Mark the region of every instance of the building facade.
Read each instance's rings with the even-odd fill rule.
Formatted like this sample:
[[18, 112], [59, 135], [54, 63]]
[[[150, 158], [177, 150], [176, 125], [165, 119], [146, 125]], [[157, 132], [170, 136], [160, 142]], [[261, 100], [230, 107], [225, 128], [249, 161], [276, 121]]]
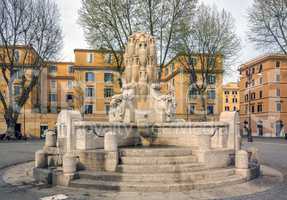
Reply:
[[[30, 98], [22, 109], [18, 121], [19, 131], [29, 137], [41, 137], [44, 133], [46, 129], [54, 128], [56, 124], [58, 113], [63, 109], [75, 109], [80, 111], [86, 120], [107, 121], [111, 98], [114, 94], [119, 94], [121, 89], [120, 84], [121, 84], [119, 67], [112, 52], [104, 50], [75, 49], [74, 52], [75, 57], [74, 62], [46, 62], [41, 72], [41, 76], [37, 85], [30, 94]], [[203, 110], [200, 96], [190, 84], [190, 76], [188, 72], [184, 71], [182, 66], [176, 56], [163, 68], [162, 77], [163, 81], [161, 85], [164, 93], [168, 93], [173, 87], [175, 93], [177, 104], [177, 117], [187, 120], [200, 120]], [[209, 120], [216, 120], [222, 110], [222, 83], [223, 75], [222, 64], [221, 60], [217, 62], [215, 72], [208, 76], [208, 87], [204, 95], [206, 99], [205, 109]], [[0, 115], [0, 133], [6, 130], [5, 120]], [[6, 87], [3, 81], [0, 81], [0, 86], [2, 89]], [[196, 71], [200, 74], [200, 65]], [[175, 71], [176, 75], [172, 76]]]
[[265, 55], [255, 59], [240, 66], [240, 81], [239, 85], [240, 95], [240, 112], [241, 130], [245, 135], [247, 128], [251, 123], [251, 129], [252, 135], [274, 137], [282, 137], [287, 130], [287, 92], [286, 88], [287, 84], [287, 55], [274, 54], [272, 55]]
[[[218, 120], [219, 115], [222, 111], [222, 94], [223, 72], [223, 66], [222, 61], [220, 58], [216, 60], [214, 72], [207, 75], [206, 79], [207, 88], [203, 94], [199, 94], [197, 89], [192, 82], [190, 78], [190, 72], [187, 71], [184, 63], [182, 63], [182, 59], [178, 56], [173, 59], [163, 68], [162, 72], [162, 76], [163, 82], [162, 87], [167, 93], [171, 88], [174, 90], [177, 104], [177, 117], [188, 121], [195, 120], [202, 120], [203, 113], [205, 112], [208, 120]], [[199, 58], [195, 56], [195, 71], [197, 73], [198, 83], [199, 85], [202, 80], [201, 68], [200, 63], [196, 61]], [[203, 96], [205, 102], [203, 105]]]
[[239, 111], [240, 107], [239, 108], [240, 103], [239, 92], [239, 88], [238, 83], [234, 82], [230, 82], [232, 83], [228, 83], [222, 86], [223, 90], [223, 96], [222, 100], [223, 100], [222, 106], [222, 110], [225, 111]]

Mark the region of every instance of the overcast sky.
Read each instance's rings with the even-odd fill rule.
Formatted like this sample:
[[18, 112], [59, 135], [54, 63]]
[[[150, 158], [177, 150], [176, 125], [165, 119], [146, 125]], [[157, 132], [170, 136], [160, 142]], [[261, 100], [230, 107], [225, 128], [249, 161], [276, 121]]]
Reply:
[[[73, 50], [76, 48], [89, 48], [85, 40], [83, 32], [81, 26], [77, 24], [78, 16], [78, 10], [81, 6], [81, 0], [57, 0], [61, 14], [61, 18], [63, 27], [64, 37], [64, 45], [61, 57], [63, 61], [73, 61], [74, 57]], [[247, 41], [246, 33], [248, 28], [247, 17], [247, 9], [252, 5], [252, 0], [199, 0], [202, 2], [211, 5], [216, 5], [219, 9], [223, 9], [223, 8], [232, 13], [236, 23], [237, 32], [240, 37], [242, 41], [242, 51], [237, 63], [234, 64], [233, 68], [235, 69], [238, 65], [243, 63], [247, 61], [252, 58], [256, 57], [260, 52], [256, 50], [251, 43]], [[231, 77], [229, 78], [225, 77], [225, 81], [232, 81], [237, 77]]]

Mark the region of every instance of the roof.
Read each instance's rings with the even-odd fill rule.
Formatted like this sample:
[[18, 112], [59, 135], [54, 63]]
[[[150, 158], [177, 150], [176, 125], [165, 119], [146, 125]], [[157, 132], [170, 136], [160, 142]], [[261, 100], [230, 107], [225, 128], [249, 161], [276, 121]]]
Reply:
[[[74, 49], [74, 52], [78, 51], [87, 52], [91, 52], [106, 53], [112, 53], [112, 50], [104, 49], [105, 48], [101, 48], [99, 49]], [[117, 53], [122, 53], [122, 51], [114, 51]]]
[[241, 65], [240, 65], [239, 69], [241, 70], [247, 67], [253, 66], [263, 62], [270, 59], [287, 59], [287, 55], [283, 54], [278, 54], [278, 53], [276, 54], [266, 54], [262, 55], [250, 60], [247, 62]]

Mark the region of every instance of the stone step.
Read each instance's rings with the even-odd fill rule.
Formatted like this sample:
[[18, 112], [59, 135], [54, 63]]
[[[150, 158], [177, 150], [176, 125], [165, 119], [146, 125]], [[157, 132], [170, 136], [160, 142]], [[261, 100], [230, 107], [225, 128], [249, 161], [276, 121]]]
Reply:
[[207, 189], [234, 184], [242, 183], [246, 181], [245, 179], [238, 175], [233, 175], [210, 180], [202, 180], [194, 182], [170, 183], [154, 183], [142, 182], [144, 183], [138, 182], [112, 182], [102, 181], [87, 179], [79, 179], [71, 181], [70, 186], [76, 188], [94, 189], [103, 190], [113, 190], [117, 191], [136, 192], [178, 192], [190, 190], [195, 189]]
[[192, 148], [186, 148], [170, 147], [166, 148], [154, 147], [145, 148], [141, 147], [137, 147], [133, 148], [121, 148], [120, 151], [120, 156], [122, 157], [126, 156], [139, 157], [162, 157], [181, 156], [188, 156], [192, 155]]
[[168, 173], [177, 172], [189, 172], [202, 170], [207, 168], [202, 164], [200, 163], [189, 163], [187, 164], [170, 164], [150, 165], [122, 165], [122, 164], [117, 166], [117, 172], [130, 173], [160, 173], [164, 172]]
[[192, 155], [190, 156], [171, 156], [165, 157], [167, 156], [154, 157], [150, 156], [146, 157], [142, 158], [144, 157], [125, 156], [121, 157], [121, 163], [127, 165], [149, 165], [168, 164], [180, 164], [197, 162], [197, 157]]
[[230, 176], [235, 174], [235, 169], [233, 168], [228, 168], [224, 169], [220, 169], [204, 170], [196, 172], [174, 173], [165, 173], [149, 174], [151, 173], [143, 174], [128, 173], [106, 172], [95, 172], [85, 171], [79, 172], [80, 178], [84, 179], [88, 179], [102, 181], [111, 181], [134, 182], [167, 182], [171, 183], [188, 182], [193, 182], [197, 180], [205, 180], [217, 178], [222, 177]]

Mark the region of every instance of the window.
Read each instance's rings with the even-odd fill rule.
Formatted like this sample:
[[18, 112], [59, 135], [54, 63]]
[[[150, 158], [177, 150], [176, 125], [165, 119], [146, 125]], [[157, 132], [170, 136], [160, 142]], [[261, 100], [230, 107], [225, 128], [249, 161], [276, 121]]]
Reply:
[[260, 99], [263, 98], [263, 91], [259, 91], [259, 97]]
[[233, 98], [232, 101], [233, 103], [237, 103], [237, 98]]
[[50, 93], [49, 96], [49, 101], [52, 102], [56, 102], [57, 100], [57, 95], [54, 93]]
[[23, 74], [23, 70], [21, 69], [17, 69], [15, 70], [14, 71], [14, 75], [15, 79], [20, 80], [22, 79]]
[[16, 85], [14, 87], [14, 94], [15, 96], [19, 96], [20, 94], [21, 89], [20, 86]]
[[251, 112], [254, 113], [255, 111], [255, 106], [253, 104], [251, 107]]
[[230, 110], [228, 105], [227, 107], [226, 105], [225, 110], [225, 111], [229, 111]]
[[225, 91], [225, 95], [229, 95], [229, 91]]
[[18, 63], [20, 59], [20, 54], [18, 50], [15, 50], [14, 53], [14, 62]]
[[194, 114], [195, 112], [195, 105], [189, 105], [189, 114]]
[[209, 99], [215, 99], [216, 98], [216, 94], [215, 90], [210, 90], [207, 92], [208, 98]]
[[249, 95], [247, 93], [245, 96], [245, 102], [247, 102], [249, 98]]
[[68, 90], [69, 89], [73, 89], [73, 81], [72, 80], [68, 80], [67, 85]]
[[210, 115], [214, 114], [214, 106], [212, 105], [208, 105], [207, 108], [207, 114]]
[[70, 74], [74, 73], [74, 69], [73, 66], [68, 66], [68, 73]]
[[108, 115], [110, 110], [110, 105], [109, 104], [105, 104], [105, 109], [106, 115]]
[[282, 103], [278, 102], [276, 104], [276, 112], [281, 112], [281, 104]]
[[189, 97], [192, 98], [196, 98], [196, 97], [198, 94], [198, 92], [196, 88], [191, 88], [189, 91]]
[[94, 59], [94, 54], [92, 53], [88, 53], [87, 56], [87, 62], [89, 63], [93, 63]]
[[92, 72], [86, 72], [85, 77], [86, 81], [94, 81], [95, 79], [94, 73]]
[[276, 68], [280, 68], [280, 61], [276, 61]]
[[50, 112], [53, 113], [57, 113], [57, 107], [55, 106], [51, 106], [50, 108]]
[[280, 74], [276, 74], [276, 81], [279, 82], [280, 80]]
[[276, 96], [279, 97], [280, 97], [280, 89], [276, 89]]
[[111, 73], [104, 73], [104, 81], [107, 82], [112, 82], [113, 80], [113, 74]]
[[85, 96], [88, 97], [94, 97], [94, 88], [90, 87], [89, 87], [85, 89]]
[[245, 82], [245, 87], [247, 88], [249, 84], [247, 83], [249, 82]]
[[257, 107], [257, 112], [262, 112], [263, 110], [263, 105], [262, 104], [258, 104]]
[[50, 87], [51, 89], [55, 89], [56, 87], [56, 80], [50, 80]]
[[260, 77], [259, 79], [259, 83], [262, 84], [263, 84], [263, 77]]
[[192, 59], [191, 57], [191, 63], [189, 63], [193, 66], [195, 66], [197, 63], [197, 59], [193, 57]]
[[208, 75], [208, 84], [215, 84], [216, 80], [216, 76], [214, 75]]
[[228, 103], [228, 98], [226, 98], [225, 102]]
[[49, 67], [48, 70], [49, 73], [56, 73], [57, 71], [57, 66], [52, 65], [52, 66]]
[[254, 92], [255, 93], [251, 93], [251, 98], [252, 100], [256, 100], [256, 93]]
[[237, 111], [237, 109], [234, 105], [233, 110], [233, 111]]
[[86, 110], [84, 110], [85, 114], [93, 114], [93, 105], [89, 104], [90, 105], [85, 105], [84, 109]]
[[105, 62], [109, 64], [113, 63], [112, 62], [112, 55], [113, 54], [109, 53], [105, 55]]
[[72, 101], [73, 99], [73, 95], [71, 94], [67, 94], [66, 97], [67, 102], [68, 101]]
[[261, 73], [263, 70], [263, 65], [261, 64], [260, 63], [258, 73]]
[[252, 74], [256, 73], [255, 72], [255, 68], [253, 66], [252, 70]]
[[104, 97], [106, 98], [114, 96], [113, 95], [113, 89], [111, 88], [105, 88], [104, 91]]
[[169, 70], [167, 66], [165, 69], [165, 75], [168, 76], [169, 72]]

